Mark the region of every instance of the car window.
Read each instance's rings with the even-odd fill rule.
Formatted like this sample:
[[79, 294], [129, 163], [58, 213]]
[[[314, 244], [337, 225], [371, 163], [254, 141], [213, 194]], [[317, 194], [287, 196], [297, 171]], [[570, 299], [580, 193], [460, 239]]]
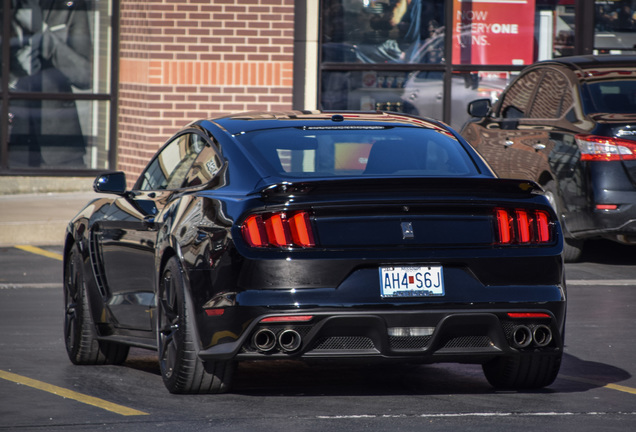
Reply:
[[601, 113], [632, 113], [636, 112], [636, 80], [618, 80], [614, 81], [601, 81], [589, 84], [589, 91], [593, 100], [594, 112]]
[[142, 190], [168, 190], [181, 188], [187, 173], [196, 157], [205, 145], [205, 142], [199, 135], [191, 133], [187, 133], [177, 137], [162, 148], [162, 149], [152, 161], [141, 175], [139, 189]]
[[529, 118], [555, 119], [560, 117], [570, 106], [573, 100], [566, 76], [560, 72], [555, 70], [548, 70], [542, 78], [527, 116]]
[[339, 128], [296, 128], [256, 131], [241, 135], [238, 139], [247, 147], [246, 152], [255, 156], [259, 163], [265, 170], [282, 177], [332, 177], [355, 176], [463, 176], [476, 175], [478, 171], [468, 153], [456, 139], [450, 135], [436, 130], [410, 127], [379, 127], [353, 129], [345, 127]]
[[540, 74], [538, 71], [534, 70], [523, 75], [513, 83], [506, 93], [500, 107], [500, 113], [503, 118], [520, 118], [526, 113], [533, 93], [539, 80]]
[[[185, 187], [193, 187], [209, 183], [221, 169], [223, 162], [215, 147], [208, 143], [203, 148], [192, 165], [186, 176]], [[199, 139], [204, 140], [200, 136]]]

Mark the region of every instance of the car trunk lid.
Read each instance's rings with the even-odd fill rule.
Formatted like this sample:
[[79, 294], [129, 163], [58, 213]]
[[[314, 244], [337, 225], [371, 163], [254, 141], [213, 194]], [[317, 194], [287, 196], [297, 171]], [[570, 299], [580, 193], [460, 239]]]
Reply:
[[538, 195], [540, 188], [534, 183], [527, 181], [478, 178], [404, 178], [397, 179], [336, 180], [278, 184], [261, 191], [269, 210], [276, 211], [281, 208], [287, 209], [291, 214], [298, 209], [311, 210], [317, 245], [326, 248], [353, 248], [396, 247], [401, 248], [491, 246], [496, 238], [495, 209], [507, 209], [513, 214], [516, 209], [530, 209], [529, 218], [535, 217], [533, 211], [541, 209], [547, 214], [551, 211], [544, 198]]

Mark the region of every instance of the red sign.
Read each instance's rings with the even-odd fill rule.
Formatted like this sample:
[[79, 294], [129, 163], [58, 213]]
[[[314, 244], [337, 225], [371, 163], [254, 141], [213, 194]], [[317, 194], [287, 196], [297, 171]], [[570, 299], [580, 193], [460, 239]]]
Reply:
[[453, 64], [496, 65], [522, 65], [534, 63], [534, 34], [535, 0], [454, 0], [453, 17]]

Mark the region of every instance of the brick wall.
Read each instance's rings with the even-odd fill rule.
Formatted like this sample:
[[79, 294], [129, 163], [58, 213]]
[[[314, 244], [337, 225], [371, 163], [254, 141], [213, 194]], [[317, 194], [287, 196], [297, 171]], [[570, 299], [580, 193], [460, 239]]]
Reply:
[[173, 133], [193, 119], [246, 110], [290, 110], [292, 102], [292, 89], [294, 0], [122, 0], [120, 22], [120, 54], [118, 144], [118, 169], [125, 171], [131, 184], [158, 148]]

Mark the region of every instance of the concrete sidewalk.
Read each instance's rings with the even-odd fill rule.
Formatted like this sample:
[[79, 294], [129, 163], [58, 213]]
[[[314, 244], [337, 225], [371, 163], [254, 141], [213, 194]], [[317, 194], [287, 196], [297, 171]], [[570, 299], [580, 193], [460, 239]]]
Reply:
[[101, 196], [93, 192], [80, 192], [62, 193], [55, 193], [6, 195], [0, 195], [0, 247], [19, 245], [30, 245], [43, 246], [62, 245], [67, 223], [91, 200]]

